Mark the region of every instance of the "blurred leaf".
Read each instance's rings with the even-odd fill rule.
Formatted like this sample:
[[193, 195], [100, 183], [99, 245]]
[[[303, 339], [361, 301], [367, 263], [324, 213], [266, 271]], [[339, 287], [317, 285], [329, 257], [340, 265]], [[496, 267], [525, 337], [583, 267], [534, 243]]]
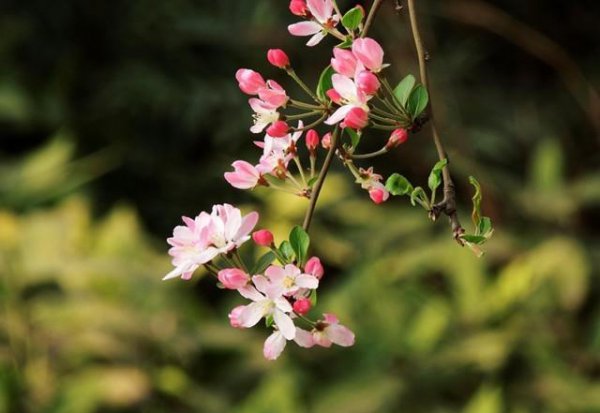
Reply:
[[404, 109], [407, 107], [408, 100], [415, 85], [416, 81], [415, 77], [411, 74], [409, 74], [399, 82], [397, 86], [394, 89], [394, 94]]
[[388, 191], [393, 195], [397, 196], [402, 195], [407, 195], [413, 191], [413, 187], [407, 179], [403, 176], [397, 173], [393, 173], [387, 180], [385, 186]]

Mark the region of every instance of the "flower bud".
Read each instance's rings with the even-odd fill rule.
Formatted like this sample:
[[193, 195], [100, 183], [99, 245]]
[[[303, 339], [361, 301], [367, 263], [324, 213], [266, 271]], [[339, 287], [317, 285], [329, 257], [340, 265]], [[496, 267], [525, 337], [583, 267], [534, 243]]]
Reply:
[[266, 87], [266, 83], [260, 74], [252, 70], [248, 69], [239, 69], [236, 73], [236, 78], [239, 84], [240, 89], [245, 93], [249, 95], [254, 95], [258, 94], [260, 90]]
[[243, 311], [246, 307], [244, 305], [240, 305], [231, 310], [231, 311], [228, 316], [230, 323], [231, 326], [235, 328], [242, 328], [242, 324], [240, 320], [240, 316]]
[[332, 102], [337, 104], [341, 104], [342, 96], [333, 88], [326, 91], [326, 95], [330, 98]]
[[359, 89], [363, 91], [366, 95], [374, 95], [378, 90], [380, 86], [380, 82], [376, 75], [369, 71], [361, 71], [356, 78], [356, 83]]
[[308, 313], [311, 309], [312, 305], [309, 299], [305, 298], [301, 298], [294, 302], [293, 307], [294, 312], [300, 315], [304, 315]]
[[338, 73], [348, 77], [354, 77], [357, 65], [357, 61], [355, 57], [351, 51], [345, 49], [339, 48], [334, 48], [333, 52], [334, 56], [331, 60], [331, 65], [334, 70]]
[[275, 138], [279, 138], [283, 137], [287, 135], [289, 130], [289, 127], [285, 121], [279, 120], [274, 122], [267, 128], [267, 134], [272, 137]]
[[265, 247], [268, 247], [272, 245], [274, 241], [274, 237], [272, 233], [268, 230], [263, 229], [257, 231], [252, 234], [252, 238], [257, 245]]
[[241, 270], [237, 268], [230, 268], [221, 270], [218, 274], [218, 278], [225, 288], [229, 289], [236, 290], [245, 286], [248, 282], [250, 278], [248, 274]]
[[354, 107], [349, 111], [344, 120], [345, 127], [347, 127], [358, 130], [362, 129], [367, 126], [368, 122], [368, 113], [363, 109], [358, 107]]
[[321, 140], [321, 146], [325, 149], [329, 149], [331, 145], [331, 134], [330, 132], [326, 134], [325, 134]]
[[403, 128], [399, 128], [399, 129], [394, 130], [391, 134], [386, 145], [386, 149], [391, 149], [396, 147], [402, 144], [408, 140], [408, 134], [407, 130]]
[[383, 185], [379, 185], [381, 186], [373, 186], [369, 191], [369, 195], [372, 201], [376, 204], [380, 204], [386, 201], [389, 197], [389, 193]]
[[290, 61], [287, 55], [283, 50], [279, 49], [270, 49], [267, 54], [267, 58], [270, 64], [281, 69], [284, 69], [290, 66]]
[[319, 144], [320, 139], [318, 134], [314, 129], [310, 129], [307, 133], [305, 137], [306, 146], [311, 153], [315, 151]]
[[289, 8], [292, 14], [303, 17], [307, 15], [307, 6], [305, 1], [303, 0], [291, 0], [290, 5], [289, 3]]
[[321, 279], [323, 277], [324, 273], [324, 269], [319, 258], [317, 257], [311, 257], [306, 263], [304, 271], [308, 274], [315, 276], [317, 279]]

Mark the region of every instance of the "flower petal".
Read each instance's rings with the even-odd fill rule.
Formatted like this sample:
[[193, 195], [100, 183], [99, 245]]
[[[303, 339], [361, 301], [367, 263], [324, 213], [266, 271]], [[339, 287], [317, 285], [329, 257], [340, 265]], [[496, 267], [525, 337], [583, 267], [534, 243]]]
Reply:
[[295, 278], [295, 284], [299, 287], [303, 288], [314, 289], [318, 288], [319, 282], [317, 278], [311, 275], [305, 274], [301, 274]]
[[345, 326], [337, 324], [333, 324], [325, 328], [324, 331], [328, 338], [334, 343], [340, 346], [347, 347], [352, 346], [355, 341], [355, 336], [353, 332]]
[[321, 32], [322, 28], [318, 23], [311, 21], [305, 21], [289, 25], [288, 28], [289, 33], [295, 36], [306, 36], [313, 35], [317, 33]]
[[263, 302], [253, 302], [245, 307], [241, 312], [239, 316], [239, 321], [241, 326], [247, 328], [251, 327], [257, 324], [260, 320], [265, 314], [265, 306]]
[[281, 311], [276, 309], [273, 313], [273, 317], [274, 321], [282, 335], [288, 340], [294, 339], [296, 331], [296, 328], [291, 318], [286, 314]]
[[353, 105], [344, 105], [337, 109], [324, 123], [329, 125], [333, 125], [338, 123], [343, 120], [346, 116], [354, 107]]
[[287, 341], [279, 331], [275, 331], [267, 338], [264, 344], [263, 351], [264, 357], [268, 360], [274, 360], [278, 358], [284, 349], [286, 345]]
[[309, 348], [313, 347], [315, 344], [312, 333], [308, 331], [302, 329], [298, 327], [296, 327], [296, 334], [294, 340], [300, 347]]
[[256, 212], [251, 212], [243, 217], [235, 238], [238, 239], [246, 236], [253, 230], [257, 223], [260, 215]]
[[322, 31], [315, 34], [314, 35], [306, 44], [307, 46], [312, 47], [316, 45], [322, 41], [326, 36], [326, 33]]

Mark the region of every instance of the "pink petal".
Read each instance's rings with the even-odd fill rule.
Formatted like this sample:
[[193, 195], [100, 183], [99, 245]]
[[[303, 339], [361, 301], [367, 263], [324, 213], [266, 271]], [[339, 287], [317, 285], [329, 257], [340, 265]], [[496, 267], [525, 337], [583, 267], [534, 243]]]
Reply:
[[307, 4], [308, 8], [311, 13], [319, 22], [324, 23], [332, 16], [333, 12], [333, 6], [331, 0], [307, 0]]
[[307, 46], [312, 47], [316, 45], [322, 41], [326, 36], [326, 33], [321, 31], [313, 35], [306, 44]]
[[287, 341], [280, 332], [276, 331], [266, 339], [264, 344], [263, 351], [264, 357], [268, 360], [274, 360], [278, 358], [284, 349], [286, 345]]
[[324, 331], [332, 342], [340, 346], [347, 347], [352, 346], [355, 341], [355, 336], [353, 332], [345, 326], [337, 324], [334, 324], [327, 327]]
[[241, 326], [247, 328], [251, 327], [257, 324], [260, 320], [265, 314], [265, 306], [260, 302], [253, 302], [245, 307], [241, 312], [238, 319]]
[[305, 21], [303, 22], [296, 23], [288, 26], [288, 30], [292, 35], [297, 36], [306, 36], [313, 35], [317, 33], [321, 32], [322, 28], [318, 23], [310, 21]]
[[341, 96], [347, 100], [355, 100], [357, 95], [357, 88], [355, 83], [349, 77], [339, 74], [334, 74], [332, 77], [332, 83], [334, 88]]
[[344, 105], [336, 110], [324, 123], [329, 125], [333, 125], [343, 120], [346, 116], [354, 107], [353, 105]]
[[235, 240], [246, 236], [253, 230], [257, 223], [260, 215], [256, 212], [250, 212], [249, 214], [245, 215], [241, 221], [241, 225], [240, 225], [236, 235], [235, 236]]
[[296, 332], [294, 340], [300, 347], [309, 348], [313, 347], [315, 344], [313, 336], [310, 332], [302, 329], [298, 327], [296, 327]]

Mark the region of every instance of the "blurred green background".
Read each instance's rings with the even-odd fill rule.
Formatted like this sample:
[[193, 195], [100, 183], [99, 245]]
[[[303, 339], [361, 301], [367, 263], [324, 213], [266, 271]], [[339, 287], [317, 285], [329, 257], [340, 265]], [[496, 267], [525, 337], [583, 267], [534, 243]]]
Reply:
[[[165, 239], [183, 215], [194, 215], [216, 203], [231, 202], [261, 211], [260, 226], [273, 228], [280, 238], [301, 219], [306, 202], [261, 190], [246, 193], [227, 186], [222, 176], [234, 159], [255, 159], [258, 155], [249, 132], [250, 112], [233, 76], [238, 67], [250, 67], [291, 87], [282, 74], [265, 62], [266, 49], [276, 47], [287, 50], [298, 72], [312, 85], [330, 57], [331, 38], [320, 48], [306, 49], [303, 39], [287, 36], [286, 25], [295, 21], [284, 0], [90, 0], [2, 0], [0, 14], [0, 413], [157, 413], [161, 412], [302, 413], [467, 413], [600, 412], [600, 106], [596, 89], [600, 81], [600, 3], [594, 0], [569, 2], [464, 0], [418, 1], [431, 58], [432, 96], [457, 183], [464, 223], [468, 222], [471, 173], [479, 178], [484, 190], [484, 210], [496, 223], [496, 232], [482, 260], [453, 243], [446, 222], [430, 223], [424, 213], [398, 198], [377, 208], [341, 168], [335, 169], [323, 193], [313, 228], [313, 250], [327, 266], [318, 309], [334, 311], [358, 335], [355, 347], [305, 350], [290, 344], [278, 362], [265, 362], [261, 350], [267, 329], [235, 330], [228, 326], [227, 314], [242, 298], [222, 292], [200, 274], [191, 281], [160, 282], [170, 266]], [[405, 13], [395, 14], [393, 1], [387, 1], [371, 34], [385, 44], [390, 78], [396, 81], [417, 68]], [[401, 172], [415, 182], [424, 182], [436, 157], [427, 128], [374, 165], [382, 173]], [[379, 148], [387, 137], [374, 134], [364, 141], [365, 151]], [[248, 245], [245, 254], [259, 254]], [[340, 1], [344, 8], [358, 2]]]

